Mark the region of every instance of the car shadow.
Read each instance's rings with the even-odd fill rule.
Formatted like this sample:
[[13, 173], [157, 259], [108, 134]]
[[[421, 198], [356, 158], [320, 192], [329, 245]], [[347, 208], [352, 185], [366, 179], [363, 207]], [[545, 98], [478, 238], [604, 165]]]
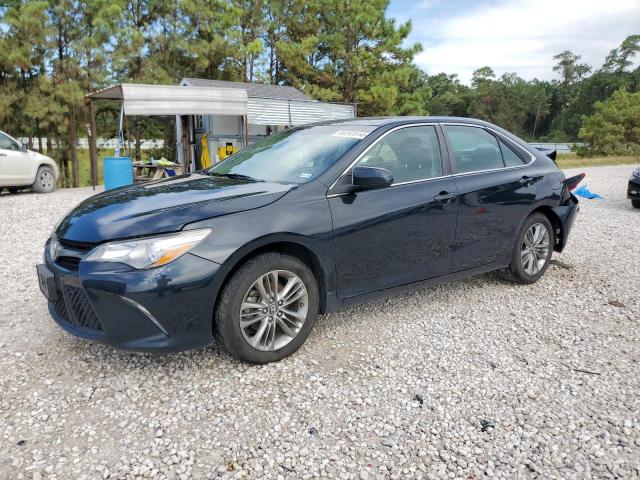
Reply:
[[5, 197], [19, 196], [26, 195], [36, 195], [34, 194], [36, 193], [29, 189], [19, 190], [15, 192], [10, 192], [4, 187], [0, 187], [0, 196]]

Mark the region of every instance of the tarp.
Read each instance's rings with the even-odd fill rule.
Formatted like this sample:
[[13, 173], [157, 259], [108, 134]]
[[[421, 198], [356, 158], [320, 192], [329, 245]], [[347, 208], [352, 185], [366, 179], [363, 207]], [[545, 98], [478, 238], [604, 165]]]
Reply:
[[88, 96], [94, 99], [104, 99], [123, 100], [124, 114], [129, 116], [176, 115], [247, 115], [247, 104], [248, 100], [246, 91], [242, 89], [177, 86], [138, 84], [119, 84]]

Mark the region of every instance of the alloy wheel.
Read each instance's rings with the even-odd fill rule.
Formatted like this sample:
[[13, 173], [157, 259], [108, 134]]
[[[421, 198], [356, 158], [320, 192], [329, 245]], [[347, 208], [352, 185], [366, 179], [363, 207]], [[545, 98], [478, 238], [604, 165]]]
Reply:
[[284, 270], [274, 270], [263, 275], [254, 282], [245, 295], [240, 310], [240, 327], [245, 340], [255, 349], [263, 351], [275, 351], [285, 346], [294, 339], [302, 327], [307, 317], [309, 300], [307, 290], [301, 279], [294, 273]]
[[549, 235], [547, 227], [541, 223], [535, 223], [529, 228], [524, 236], [521, 248], [521, 261], [524, 271], [529, 275], [536, 275], [544, 266], [548, 257], [550, 248]]

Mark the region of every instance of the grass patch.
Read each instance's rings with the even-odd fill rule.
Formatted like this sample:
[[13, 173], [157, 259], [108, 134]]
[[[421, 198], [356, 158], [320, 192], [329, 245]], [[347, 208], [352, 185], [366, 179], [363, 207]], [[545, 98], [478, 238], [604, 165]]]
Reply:
[[596, 157], [580, 157], [573, 153], [569, 154], [559, 154], [557, 157], [557, 163], [559, 167], [563, 169], [602, 166], [609, 166], [633, 164], [640, 164], [640, 157], [632, 156], [618, 156]]

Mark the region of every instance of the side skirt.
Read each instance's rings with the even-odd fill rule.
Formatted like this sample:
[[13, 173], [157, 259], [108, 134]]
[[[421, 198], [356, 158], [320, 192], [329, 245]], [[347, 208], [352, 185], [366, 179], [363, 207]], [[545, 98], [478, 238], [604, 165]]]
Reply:
[[330, 292], [327, 296], [326, 307], [323, 313], [330, 313], [349, 306], [360, 304], [393, 296], [442, 284], [506, 268], [508, 267], [508, 263], [500, 262], [493, 262], [493, 263], [432, 278], [412, 283], [373, 292], [343, 299], [339, 299], [336, 292]]

